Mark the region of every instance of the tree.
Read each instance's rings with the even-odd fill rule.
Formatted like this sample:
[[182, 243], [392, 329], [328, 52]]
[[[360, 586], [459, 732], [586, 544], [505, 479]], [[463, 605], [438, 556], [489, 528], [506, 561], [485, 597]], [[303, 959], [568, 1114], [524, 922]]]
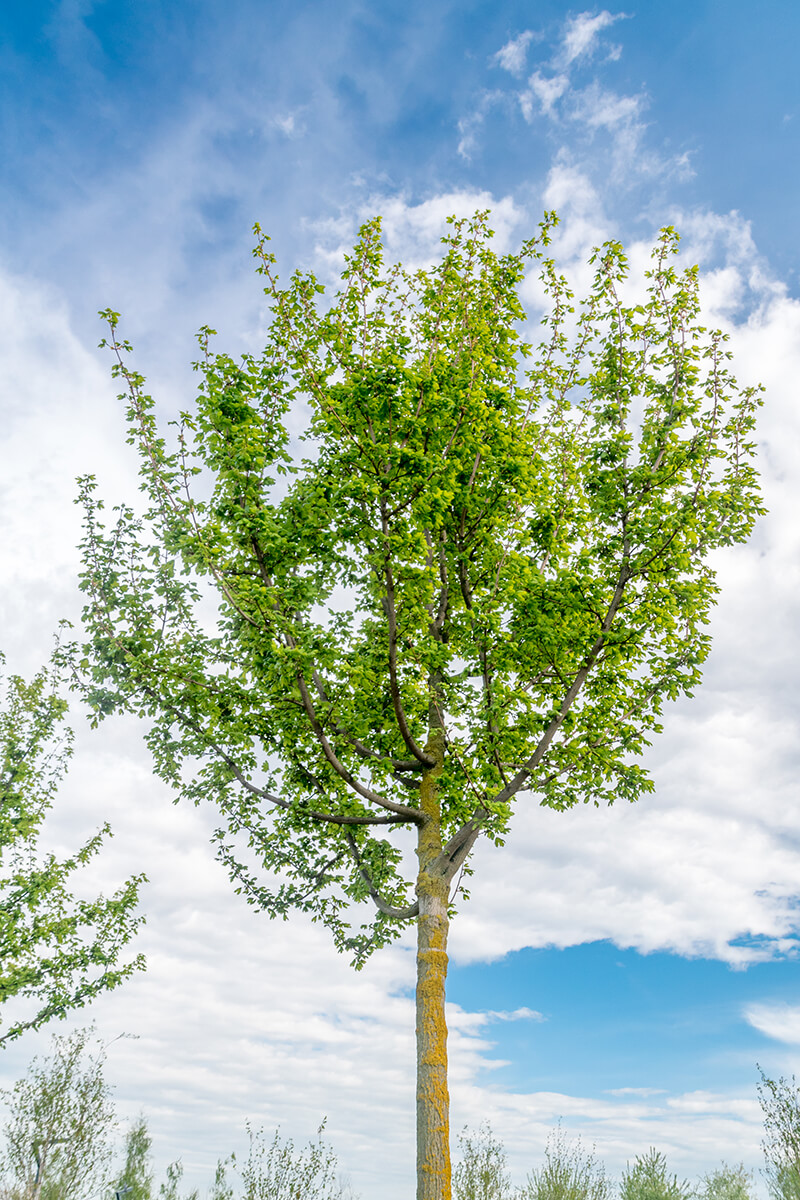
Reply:
[[151, 1148], [152, 1142], [144, 1116], [140, 1116], [130, 1127], [126, 1135], [125, 1150], [125, 1164], [114, 1185], [114, 1190], [127, 1200], [152, 1200], [153, 1180], [151, 1165]]
[[764, 1115], [765, 1138], [762, 1144], [766, 1161], [766, 1175], [769, 1192], [773, 1200], [800, 1200], [800, 1089], [794, 1076], [789, 1080], [782, 1077], [776, 1080], [769, 1078], [761, 1070], [761, 1081], [757, 1089], [759, 1101]]
[[195, 1189], [188, 1193], [186, 1197], [181, 1197], [180, 1186], [184, 1171], [183, 1164], [179, 1159], [167, 1165], [166, 1171], [166, 1180], [159, 1187], [159, 1200], [198, 1200], [199, 1192]]
[[[518, 1200], [609, 1200], [611, 1188], [604, 1167], [596, 1158], [593, 1151], [586, 1153], [579, 1138], [569, 1141], [560, 1126], [549, 1138], [545, 1150], [545, 1160], [542, 1167], [530, 1173], [525, 1185], [518, 1192]], [[623, 1200], [646, 1200], [642, 1198], [624, 1195]]]
[[55, 1037], [53, 1056], [42, 1063], [34, 1059], [26, 1077], [18, 1082], [11, 1091], [3, 1092], [11, 1114], [5, 1129], [5, 1144], [0, 1161], [7, 1192], [14, 1200], [85, 1200], [107, 1183], [110, 1157], [109, 1134], [116, 1121], [109, 1088], [103, 1077], [104, 1051], [100, 1046], [91, 1054], [88, 1047], [94, 1031], [84, 1028], [65, 1038]]
[[678, 1180], [677, 1175], [668, 1176], [666, 1160], [663, 1154], [652, 1148], [644, 1155], [637, 1156], [632, 1167], [628, 1165], [623, 1173], [620, 1188], [620, 1200], [690, 1200], [693, 1190], [688, 1182]]
[[751, 1200], [752, 1190], [752, 1175], [746, 1171], [743, 1164], [731, 1166], [723, 1162], [720, 1167], [702, 1177], [699, 1186], [694, 1193], [701, 1200]]
[[[717, 591], [709, 552], [746, 539], [759, 511], [751, 440], [759, 389], [736, 387], [723, 335], [699, 326], [698, 271], [676, 269], [677, 235], [666, 228], [657, 243], [643, 303], [625, 301], [627, 262], [621, 245], [610, 241], [593, 255], [594, 281], [580, 306], [546, 254], [555, 215], [515, 255], [492, 252], [487, 213], [453, 221], [439, 263], [413, 274], [383, 263], [379, 219], [365, 224], [329, 307], [313, 274], [297, 272], [283, 288], [261, 230], [255, 250], [271, 308], [265, 352], [239, 360], [211, 350], [212, 329], [200, 330], [199, 393], [168, 447], [113, 310], [104, 311], [124, 399], [149, 506], [141, 518], [125, 505], [106, 529], [94, 478], [84, 478], [85, 689], [98, 719], [120, 707], [147, 718], [156, 771], [190, 801], [214, 801], [222, 817], [217, 846], [239, 892], [274, 918], [299, 908], [326, 924], [357, 965], [413, 923], [417, 931], [417, 1139], [419, 1200], [450, 1200], [445, 992], [448, 926], [459, 881], [479, 836], [502, 845], [515, 803], [527, 795], [557, 810], [582, 802], [635, 800], [654, 786], [637, 760], [659, 723], [664, 702], [693, 692], [709, 649], [708, 615]], [[549, 306], [541, 346], [524, 344], [519, 284], [537, 260]], [[404, 877], [401, 837], [411, 833], [419, 870]], [[219, 598], [216, 628], [209, 627], [208, 584]], [[299, 444], [289, 431], [305, 421]]]
[[71, 753], [72, 733], [62, 725], [67, 705], [59, 694], [59, 673], [55, 666], [40, 671], [29, 684], [16, 675], [7, 678], [0, 716], [0, 1005], [13, 998], [35, 998], [37, 1007], [31, 1015], [17, 1017], [0, 1037], [0, 1046], [24, 1033], [89, 1002], [99, 993], [113, 988], [145, 963], [141, 956], [123, 964], [120, 953], [144, 918], [135, 915], [142, 875], [131, 877], [109, 900], [101, 896], [91, 901], [75, 899], [69, 889], [71, 877], [97, 854], [110, 831], [106, 824], [71, 857], [62, 860], [38, 853], [38, 838]]

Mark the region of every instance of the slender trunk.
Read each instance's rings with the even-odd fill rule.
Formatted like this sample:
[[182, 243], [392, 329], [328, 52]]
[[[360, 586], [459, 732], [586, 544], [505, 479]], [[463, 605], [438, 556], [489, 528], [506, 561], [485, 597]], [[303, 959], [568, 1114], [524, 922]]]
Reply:
[[451, 1200], [451, 1171], [449, 1141], [449, 1097], [447, 1077], [447, 1030], [445, 1014], [445, 989], [448, 960], [446, 951], [449, 922], [447, 913], [448, 883], [437, 874], [429, 873], [428, 869], [442, 849], [438, 779], [442, 770], [444, 741], [442, 728], [433, 728], [424, 751], [435, 758], [436, 765], [425, 772], [421, 783], [420, 804], [429, 820], [420, 828], [417, 854], [420, 866], [417, 887], [419, 901], [416, 1005], [417, 1071], [417, 1200]]
[[42, 1143], [36, 1140], [33, 1144], [34, 1155], [37, 1166], [37, 1170], [31, 1195], [31, 1200], [39, 1200], [44, 1182], [44, 1174], [49, 1147], [49, 1138]]

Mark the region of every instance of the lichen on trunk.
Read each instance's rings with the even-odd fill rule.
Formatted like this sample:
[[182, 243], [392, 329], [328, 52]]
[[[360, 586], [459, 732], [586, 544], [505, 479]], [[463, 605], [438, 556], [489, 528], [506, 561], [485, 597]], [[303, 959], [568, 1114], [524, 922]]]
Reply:
[[430, 870], [442, 851], [441, 822], [438, 782], [443, 767], [444, 737], [441, 727], [433, 727], [425, 750], [436, 762], [425, 773], [421, 782], [420, 805], [427, 819], [419, 828], [418, 846], [419, 868], [417, 894], [419, 898], [416, 1007], [417, 1068], [417, 1200], [451, 1200], [451, 1169], [449, 1143], [449, 1095], [447, 1077], [447, 1030], [445, 1012], [445, 991], [447, 971], [448, 903], [448, 881], [437, 871]]

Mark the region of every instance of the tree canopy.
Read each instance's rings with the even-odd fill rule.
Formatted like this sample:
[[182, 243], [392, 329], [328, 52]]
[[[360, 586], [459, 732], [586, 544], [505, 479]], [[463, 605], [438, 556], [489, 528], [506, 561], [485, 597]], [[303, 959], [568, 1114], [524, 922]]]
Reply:
[[[270, 307], [264, 353], [235, 358], [212, 350], [213, 329], [200, 330], [199, 392], [167, 443], [114, 311], [104, 312], [147, 501], [143, 516], [122, 505], [107, 529], [93, 477], [83, 479], [87, 694], [99, 718], [121, 706], [146, 718], [156, 770], [188, 799], [215, 801], [222, 816], [217, 845], [239, 891], [273, 917], [300, 908], [325, 923], [357, 964], [414, 920], [418, 929], [418, 1127], [423, 1128], [419, 1196], [449, 1196], [444, 998], [447, 926], [457, 885], [479, 835], [501, 844], [518, 802], [565, 809], [579, 802], [634, 801], [653, 786], [640, 760], [667, 702], [694, 691], [710, 647], [708, 620], [717, 590], [710, 552], [746, 538], [760, 509], [751, 443], [760, 389], [737, 387], [723, 335], [701, 326], [697, 268], [677, 268], [678, 235], [662, 230], [641, 295], [632, 294], [624, 248], [613, 240], [594, 252], [592, 285], [579, 303], [547, 251], [556, 217], [551, 213], [517, 253], [494, 253], [487, 213], [450, 223], [439, 262], [414, 272], [384, 262], [379, 219], [365, 223], [331, 302], [313, 273], [297, 271], [284, 287], [259, 227], [255, 252]], [[533, 345], [519, 288], [538, 275], [544, 337]], [[408, 872], [402, 835], [410, 829], [420, 869]]]

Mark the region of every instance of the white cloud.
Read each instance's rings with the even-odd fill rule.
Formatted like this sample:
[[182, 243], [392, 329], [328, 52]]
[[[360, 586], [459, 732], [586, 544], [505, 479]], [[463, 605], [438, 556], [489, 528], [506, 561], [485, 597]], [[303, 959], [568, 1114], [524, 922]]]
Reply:
[[373, 194], [354, 211], [350, 210], [335, 218], [314, 222], [311, 228], [315, 237], [314, 266], [321, 276], [333, 281], [341, 268], [344, 254], [351, 249], [359, 224], [376, 214], [381, 214], [387, 260], [401, 261], [410, 269], [426, 266], [433, 262], [441, 250], [441, 239], [448, 216], [469, 217], [478, 211], [491, 209], [491, 223], [495, 233], [493, 248], [499, 252], [507, 250], [526, 219], [526, 212], [509, 196], [496, 199], [490, 192], [464, 189], [445, 192], [418, 203], [410, 203], [400, 194]]
[[783, 1004], [778, 1005], [754, 1004], [745, 1009], [744, 1016], [751, 1025], [769, 1038], [794, 1046], [800, 1046], [800, 1007]]
[[556, 102], [565, 94], [569, 85], [568, 75], [558, 74], [548, 77], [536, 70], [529, 78], [527, 89], [519, 94], [519, 102], [524, 116], [527, 121], [532, 121], [535, 115], [534, 108], [534, 99], [539, 100], [539, 112], [545, 116], [550, 115]]
[[[685, 149], [665, 153], [644, 144], [647, 127], [641, 116], [648, 102], [644, 93], [620, 94], [603, 83], [601, 75], [604, 64], [621, 57], [622, 47], [611, 47], [600, 65], [593, 67], [594, 77], [585, 78], [603, 30], [627, 15], [603, 11], [598, 14], [585, 12], [564, 21], [556, 49], [530, 73], [524, 85], [512, 93], [527, 124], [543, 123], [561, 142], [555, 158], [571, 158], [584, 171], [597, 175], [607, 187], [609, 182], [628, 191], [639, 182], [674, 177], [681, 180], [693, 174], [688, 153]], [[468, 159], [474, 153], [486, 110], [480, 109], [459, 122], [460, 152]], [[514, 57], [515, 74], [522, 74], [522, 60]], [[510, 41], [494, 58], [511, 51], [515, 43]]]
[[568, 19], [565, 26], [560, 57], [567, 66], [580, 58], [585, 58], [592, 52], [602, 31], [624, 17], [625, 14], [611, 14], [606, 9], [595, 15], [585, 12]]
[[516, 37], [509, 40], [493, 57], [491, 61], [510, 73], [514, 75], [521, 75], [525, 66], [528, 45], [534, 37], [534, 33], [527, 29]]
[[542, 1013], [527, 1007], [521, 1007], [511, 1011], [501, 1011], [489, 1010], [487, 1014], [488, 1018], [493, 1021], [510, 1022], [525, 1020], [543, 1021], [546, 1019]]
[[275, 116], [272, 120], [274, 127], [278, 129], [288, 138], [296, 138], [303, 135], [306, 131], [301, 119], [302, 110], [299, 109]]
[[641, 110], [643, 101], [641, 96], [621, 96], [600, 86], [595, 80], [589, 87], [575, 93], [571, 119], [583, 122], [590, 128], [604, 128], [612, 130], [623, 124], [629, 124], [637, 118]]
[[483, 93], [478, 104], [473, 112], [458, 121], [458, 130], [460, 135], [457, 150], [460, 157], [469, 162], [478, 143], [478, 136], [488, 114], [493, 107], [504, 98], [502, 93], [497, 91], [488, 91]]
[[29, 673], [38, 668], [48, 655], [59, 618], [77, 619], [81, 608], [75, 583], [79, 562], [77, 547], [81, 530], [81, 512], [72, 502], [76, 494], [75, 476], [96, 470], [102, 462], [114, 475], [121, 497], [128, 500], [137, 495], [136, 468], [125, 451], [121, 407], [114, 399], [115, 388], [95, 355], [88, 352], [72, 331], [66, 303], [53, 288], [27, 280], [0, 275], [0, 401], [4, 410], [0, 443], [3, 465], [0, 488], [3, 535], [0, 557], [5, 585], [0, 590], [0, 625], [3, 648], [9, 656], [9, 668]]
[[614, 1089], [606, 1089], [606, 1094], [613, 1095], [619, 1097], [631, 1095], [640, 1097], [644, 1099], [654, 1095], [661, 1095], [666, 1094], [664, 1089], [644, 1087], [622, 1087]]

